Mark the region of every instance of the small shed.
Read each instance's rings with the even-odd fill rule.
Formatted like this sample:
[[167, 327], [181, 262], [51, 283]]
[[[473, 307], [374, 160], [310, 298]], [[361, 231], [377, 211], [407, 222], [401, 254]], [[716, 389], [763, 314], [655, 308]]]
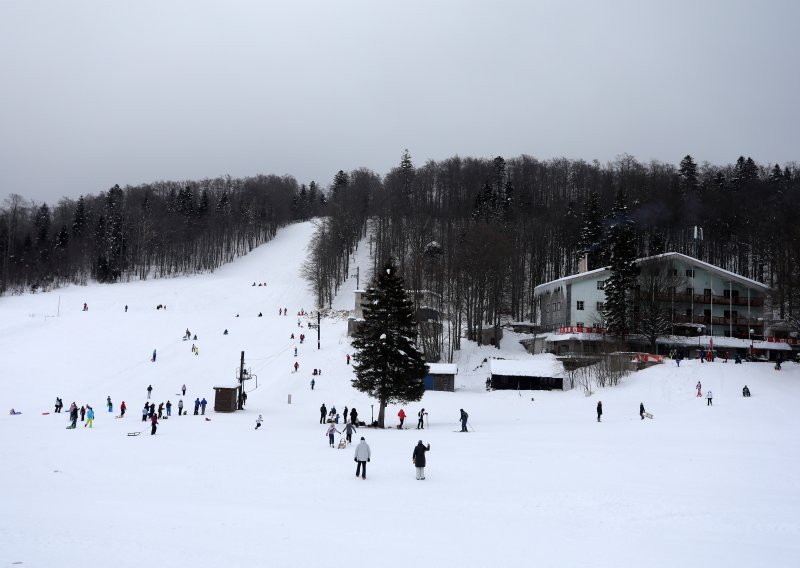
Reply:
[[213, 387], [215, 392], [215, 397], [214, 408], [215, 412], [233, 412], [237, 410], [238, 404], [239, 385], [237, 384], [230, 385], [218, 386]]
[[528, 359], [516, 360], [509, 360], [493, 359], [489, 361], [489, 368], [491, 376], [491, 385], [494, 390], [562, 390], [569, 388], [569, 383], [564, 381], [564, 364], [551, 354], [541, 354]]
[[438, 391], [443, 391], [454, 392], [454, 379], [458, 371], [457, 365], [453, 364], [433, 363], [428, 363], [428, 372], [424, 378], [424, 382], [425, 390]]

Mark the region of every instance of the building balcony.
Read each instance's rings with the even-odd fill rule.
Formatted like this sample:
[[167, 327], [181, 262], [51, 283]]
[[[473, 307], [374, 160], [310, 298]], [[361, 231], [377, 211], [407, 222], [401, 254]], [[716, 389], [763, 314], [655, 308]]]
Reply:
[[[664, 303], [697, 304], [711, 304], [713, 299], [713, 304], [740, 306], [748, 306], [748, 300], [747, 296], [739, 296], [729, 297], [717, 295], [691, 294], [682, 293], [670, 294], [658, 294], [658, 300]], [[749, 300], [749, 305], [751, 308], [756, 307], [763, 307], [764, 303], [764, 298], [751, 296]]]

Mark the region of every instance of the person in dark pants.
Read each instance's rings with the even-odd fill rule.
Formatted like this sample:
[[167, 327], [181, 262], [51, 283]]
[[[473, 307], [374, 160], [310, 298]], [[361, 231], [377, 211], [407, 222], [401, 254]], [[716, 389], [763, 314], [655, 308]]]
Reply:
[[597, 407], [597, 421], [601, 423], [601, 417], [603, 413], [602, 402], [598, 400]]
[[154, 413], [151, 417], [151, 435], [153, 435], [156, 433], [158, 422], [158, 416]]
[[347, 422], [343, 429], [343, 431], [345, 434], [347, 443], [350, 444], [352, 441], [352, 433], [357, 431], [352, 423], [353, 422]]
[[200, 402], [199, 398], [197, 398], [194, 403], [194, 415], [198, 415], [199, 414], [199, 410]]
[[78, 410], [77, 406], [73, 403], [70, 409], [70, 417], [71, 423], [70, 428], [75, 430], [78, 417]]
[[153, 391], [152, 385], [149, 385], [147, 389], [147, 399], [149, 400], [151, 397], [152, 389]]
[[166, 410], [166, 416], [169, 417], [171, 416], [171, 411], [172, 405], [170, 401], [168, 400], [165, 406]]
[[371, 450], [365, 441], [365, 437], [361, 437], [361, 441], [356, 448], [354, 459], [357, 463], [356, 478], [361, 474], [362, 479], [366, 479], [366, 466], [371, 457]]
[[142, 421], [145, 423], [147, 419], [149, 414], [149, 405], [145, 404], [142, 410]]
[[324, 402], [320, 408], [320, 424], [321, 424], [325, 423], [325, 419], [327, 414], [327, 409]]
[[426, 447], [423, 443], [420, 439], [417, 446], [413, 449], [412, 460], [416, 468], [416, 480], [425, 480], [424, 469], [426, 465], [426, 458], [425, 453], [430, 450], [430, 443]]
[[125, 412], [127, 407], [124, 401], [122, 401], [120, 406], [120, 410], [121, 412], [120, 417], [124, 417]]
[[179, 399], [178, 408], [178, 414], [179, 416], [183, 415], [183, 407], [184, 407], [182, 399]]
[[419, 410], [418, 416], [418, 420], [417, 429], [424, 429], [424, 417], [426, 413], [424, 408], [422, 408], [420, 412]]
[[466, 412], [462, 409], [460, 409], [460, 420], [462, 425], [461, 430], [461, 432], [466, 432], [468, 431], [467, 426], [468, 417], [468, 413]]
[[358, 425], [358, 419], [357, 421], [358, 415], [357, 410], [353, 407], [350, 411], [350, 420], [353, 425]]
[[204, 397], [200, 403], [201, 407], [201, 414], [204, 415], [206, 410], [207, 402], [205, 398]]
[[707, 392], [706, 398], [707, 396], [707, 406], [709, 406], [713, 405], [713, 399], [712, 392], [713, 391], [709, 390]]
[[644, 417], [645, 409], [642, 402], [641, 404], [640, 402], [640, 407], [639, 411], [640, 413], [640, 417], [643, 421]]

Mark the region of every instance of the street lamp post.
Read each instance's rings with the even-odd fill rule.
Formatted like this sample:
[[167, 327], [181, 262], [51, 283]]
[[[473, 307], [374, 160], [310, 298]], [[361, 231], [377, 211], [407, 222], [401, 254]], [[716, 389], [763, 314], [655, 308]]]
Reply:
[[753, 336], [754, 331], [751, 327], [749, 330], [749, 337], [748, 337], [751, 343], [750, 350], [750, 357], [752, 360], [753, 356], [753, 339], [752, 334]]

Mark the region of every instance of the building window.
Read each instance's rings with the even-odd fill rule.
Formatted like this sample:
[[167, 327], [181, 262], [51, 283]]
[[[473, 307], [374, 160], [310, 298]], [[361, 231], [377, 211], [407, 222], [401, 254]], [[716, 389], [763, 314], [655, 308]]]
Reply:
[[695, 275], [694, 270], [692, 269], [687, 269], [685, 272], [685, 276], [688, 277], [694, 277]]
[[692, 295], [694, 293], [694, 289], [692, 287], [688, 287], [685, 289], [685, 293], [688, 295]]
[[584, 310], [584, 301], [577, 301], [577, 310]]
[[599, 290], [603, 290], [605, 289], [606, 281], [602, 280], [601, 281], [597, 281], [597, 289]]
[[584, 326], [584, 322], [576, 322], [576, 326], [578, 327], [582, 327]]
[[704, 295], [707, 299], [708, 298], [712, 295], [712, 290], [710, 289], [704, 289]]
[[604, 302], [597, 302], [596, 307], [596, 308], [598, 311], [602, 311], [604, 308]]

